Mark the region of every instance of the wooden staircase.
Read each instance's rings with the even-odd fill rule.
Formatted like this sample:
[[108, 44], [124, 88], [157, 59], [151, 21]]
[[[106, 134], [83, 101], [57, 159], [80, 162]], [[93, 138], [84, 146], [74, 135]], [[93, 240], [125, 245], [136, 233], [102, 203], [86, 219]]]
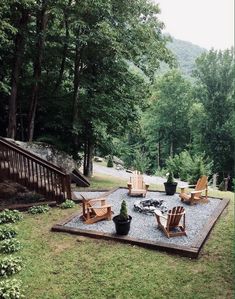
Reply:
[[55, 201], [59, 203], [67, 199], [71, 199], [71, 195], [70, 176], [64, 170], [24, 149], [4, 138], [0, 137], [0, 178], [9, 179], [27, 187], [30, 190], [44, 195], [45, 199]]

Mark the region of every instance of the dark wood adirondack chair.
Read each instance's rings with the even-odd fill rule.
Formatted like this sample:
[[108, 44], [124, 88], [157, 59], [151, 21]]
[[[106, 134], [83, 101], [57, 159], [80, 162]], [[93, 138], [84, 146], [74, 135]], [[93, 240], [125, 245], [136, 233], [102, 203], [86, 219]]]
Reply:
[[178, 206], [168, 211], [168, 212], [166, 216], [161, 213], [163, 212], [157, 210], [156, 209], [155, 214], [157, 221], [158, 227], [163, 230], [163, 231], [168, 238], [173, 237], [186, 235], [185, 226], [185, 211], [183, 207], [182, 206]]
[[149, 187], [149, 185], [144, 183], [143, 176], [140, 172], [136, 171], [132, 174], [134, 175], [130, 177], [130, 182], [127, 183], [128, 191], [128, 195], [131, 196], [141, 196], [145, 197]]
[[[181, 188], [181, 193], [179, 194], [179, 198], [180, 196], [182, 202], [185, 202], [191, 204], [189, 205], [195, 204], [198, 202], [205, 203], [209, 201], [208, 198], [208, 177], [204, 175], [198, 180], [196, 185], [190, 185], [182, 187]], [[195, 187], [195, 190], [190, 192], [191, 193], [186, 193], [185, 189], [189, 187]], [[205, 192], [205, 194], [203, 197], [202, 193]]]
[[103, 220], [111, 220], [112, 212], [112, 206], [108, 204], [107, 205], [106, 198], [86, 199], [85, 197], [81, 195], [82, 198], [83, 214], [82, 216], [86, 224], [92, 224], [98, 221]]

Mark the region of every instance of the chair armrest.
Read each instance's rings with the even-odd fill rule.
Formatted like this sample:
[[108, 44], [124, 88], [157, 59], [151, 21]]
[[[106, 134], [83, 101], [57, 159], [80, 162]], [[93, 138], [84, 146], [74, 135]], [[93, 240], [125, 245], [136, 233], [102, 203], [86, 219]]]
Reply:
[[179, 186], [179, 188], [183, 189], [191, 187], [195, 187], [197, 185], [181, 185], [183, 186]]
[[201, 190], [191, 191], [192, 194], [195, 194], [200, 193], [207, 190], [208, 189], [203, 189]]
[[106, 198], [93, 198], [95, 199], [90, 199], [89, 202], [101, 202], [99, 201], [103, 202], [101, 201], [106, 201]]
[[93, 209], [97, 209], [110, 208], [113, 206], [109, 205], [102, 205], [104, 206], [95, 207], [97, 206], [91, 207], [89, 207], [87, 208], [92, 210]]
[[159, 210], [155, 210], [154, 212], [156, 216], [158, 216], [162, 218], [167, 219], [167, 217], [163, 215], [161, 211]]

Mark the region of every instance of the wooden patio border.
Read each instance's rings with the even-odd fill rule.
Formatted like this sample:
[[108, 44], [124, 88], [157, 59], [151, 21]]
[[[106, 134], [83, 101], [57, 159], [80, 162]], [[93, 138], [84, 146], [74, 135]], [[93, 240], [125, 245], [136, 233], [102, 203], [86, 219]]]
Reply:
[[[65, 224], [71, 221], [74, 217], [82, 215], [81, 213], [75, 213], [69, 217], [59, 222], [50, 229], [55, 232], [63, 232], [72, 234], [81, 235], [89, 237], [98, 239], [111, 240], [129, 244], [157, 250], [177, 254], [191, 258], [198, 258], [201, 249], [213, 227], [220, 216], [229, 203], [230, 200], [216, 197], [210, 197], [211, 198], [216, 198], [221, 200], [221, 201], [214, 211], [213, 215], [210, 216], [207, 222], [204, 227], [202, 232], [193, 243], [191, 246], [176, 245], [164, 242], [157, 241], [157, 242], [146, 240], [138, 240], [134, 238], [126, 236], [120, 236], [113, 234], [108, 233], [104, 233], [92, 230], [86, 230], [78, 228], [66, 227]], [[125, 187], [119, 187], [109, 191], [101, 196], [107, 196], [119, 189]], [[164, 191], [148, 190], [154, 192], [161, 192], [165, 193]], [[98, 190], [86, 191], [89, 192], [94, 192], [103, 191]]]

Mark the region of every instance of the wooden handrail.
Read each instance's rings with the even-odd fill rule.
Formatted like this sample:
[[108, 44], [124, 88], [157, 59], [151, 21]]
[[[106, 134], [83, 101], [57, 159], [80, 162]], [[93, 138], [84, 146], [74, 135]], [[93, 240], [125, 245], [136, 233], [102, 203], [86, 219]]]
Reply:
[[45, 160], [38, 156], [34, 154], [29, 151], [26, 150], [15, 144], [14, 143], [7, 140], [2, 137], [0, 137], [0, 142], [13, 149], [14, 149], [19, 152], [23, 155], [27, 157], [31, 158], [36, 161], [40, 164], [46, 167], [47, 166], [53, 169], [62, 175], [66, 174], [65, 173], [65, 170], [61, 168], [46, 160]]
[[71, 199], [70, 176], [61, 168], [47, 161], [11, 142], [1, 137], [0, 138], [0, 175], [26, 186], [30, 190], [35, 191], [44, 195], [46, 199], [60, 201], [64, 201], [66, 198]]

